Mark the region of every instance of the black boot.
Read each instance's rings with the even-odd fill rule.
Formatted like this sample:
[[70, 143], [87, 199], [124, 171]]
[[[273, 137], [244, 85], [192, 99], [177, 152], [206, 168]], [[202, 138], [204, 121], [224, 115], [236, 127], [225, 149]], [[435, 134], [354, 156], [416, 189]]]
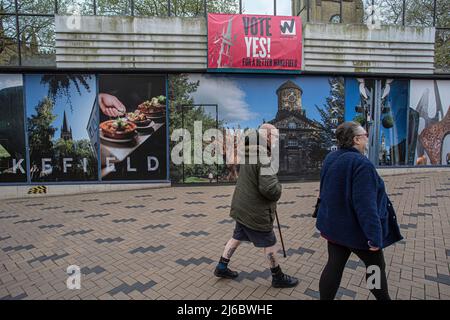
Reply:
[[294, 287], [298, 285], [298, 279], [296, 278], [283, 273], [280, 268], [279, 266], [270, 270], [272, 270], [272, 286], [275, 288], [290, 288]]
[[220, 269], [217, 267], [216, 266], [214, 273], [215, 276], [218, 277], [230, 279], [234, 279], [234, 278], [238, 277], [238, 272], [230, 270], [228, 267], [225, 269]]
[[238, 273], [235, 271], [233, 271], [228, 268], [228, 264], [230, 260], [223, 257], [221, 257], [218, 264], [215, 269], [214, 274], [215, 276], [223, 278], [232, 279], [238, 277]]

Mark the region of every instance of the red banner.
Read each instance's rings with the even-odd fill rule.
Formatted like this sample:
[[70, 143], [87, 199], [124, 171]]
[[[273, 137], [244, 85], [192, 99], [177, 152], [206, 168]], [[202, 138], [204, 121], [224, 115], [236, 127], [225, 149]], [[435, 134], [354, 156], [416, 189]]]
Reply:
[[208, 69], [246, 69], [269, 70], [301, 70], [302, 52], [302, 26], [300, 17], [286, 16], [246, 15], [212, 14], [208, 14]]

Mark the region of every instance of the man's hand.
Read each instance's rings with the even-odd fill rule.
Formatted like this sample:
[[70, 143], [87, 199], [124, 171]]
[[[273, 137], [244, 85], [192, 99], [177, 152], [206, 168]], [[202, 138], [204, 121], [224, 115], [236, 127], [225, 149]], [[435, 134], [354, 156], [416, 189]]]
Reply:
[[118, 117], [125, 114], [126, 110], [125, 106], [122, 104], [120, 100], [115, 97], [115, 96], [103, 93], [99, 93], [99, 104], [100, 108], [104, 114], [110, 117]]

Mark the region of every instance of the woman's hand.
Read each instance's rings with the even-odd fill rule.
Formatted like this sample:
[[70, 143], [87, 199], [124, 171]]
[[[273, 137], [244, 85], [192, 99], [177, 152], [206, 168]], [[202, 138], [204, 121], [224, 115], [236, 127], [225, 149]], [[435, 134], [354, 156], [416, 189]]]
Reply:
[[371, 241], [369, 240], [367, 243], [369, 247], [369, 250], [372, 251], [376, 251], [380, 250], [380, 248], [372, 245]]
[[100, 93], [98, 96], [99, 100], [99, 104], [100, 108], [104, 114], [110, 117], [118, 117], [125, 114], [126, 110], [125, 106], [122, 103], [117, 97], [104, 93]]

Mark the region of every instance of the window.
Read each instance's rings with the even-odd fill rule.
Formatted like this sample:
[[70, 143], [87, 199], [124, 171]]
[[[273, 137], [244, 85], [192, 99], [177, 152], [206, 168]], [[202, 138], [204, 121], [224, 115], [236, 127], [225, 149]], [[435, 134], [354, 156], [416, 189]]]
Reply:
[[288, 128], [291, 129], [296, 129], [297, 127], [296, 123], [292, 122], [288, 123]]
[[333, 15], [330, 19], [330, 22], [333, 23], [339, 23], [341, 22], [341, 18], [339, 14], [337, 14]]
[[55, 27], [54, 16], [56, 5], [55, 0], [22, 0], [17, 2], [10, 0], [2, 0], [0, 8], [0, 29], [4, 32], [0, 32], [0, 66], [18, 66], [22, 65], [31, 66], [55, 66]]
[[288, 142], [288, 147], [297, 147], [298, 145], [298, 140], [296, 139], [289, 139]]

